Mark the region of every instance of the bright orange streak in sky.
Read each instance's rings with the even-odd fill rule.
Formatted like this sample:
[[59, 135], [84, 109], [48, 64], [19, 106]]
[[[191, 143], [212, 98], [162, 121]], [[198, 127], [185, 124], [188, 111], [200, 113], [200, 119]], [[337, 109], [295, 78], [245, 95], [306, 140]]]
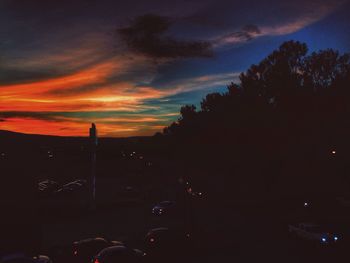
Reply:
[[49, 96], [48, 92], [55, 90], [61, 90], [63, 91], [69, 89], [82, 87], [86, 85], [93, 84], [101, 84], [105, 81], [107, 76], [114, 70], [118, 68], [114, 63], [109, 62], [101, 64], [87, 70], [81, 71], [77, 73], [62, 77], [59, 77], [41, 81], [29, 83], [20, 84], [4, 85], [0, 85], [1, 94], [0, 98], [4, 97], [11, 98], [20, 98], [35, 99], [41, 98], [54, 97], [53, 95]]
[[[119, 71], [123, 72], [123, 67], [122, 63], [110, 62], [108, 61], [70, 75], [59, 77], [28, 83], [0, 85], [0, 112], [7, 112], [19, 111], [26, 112], [56, 112], [60, 111], [69, 112], [104, 111], [134, 111], [142, 107], [142, 101], [146, 99], [159, 98], [167, 94], [150, 87], [135, 87], [132, 83], [124, 82], [113, 84], [109, 83], [108, 78]], [[69, 136], [86, 136], [89, 125], [88, 121], [98, 122], [98, 119], [81, 120], [77, 119], [73, 120], [45, 120], [30, 118], [9, 117], [4, 121], [0, 122], [0, 129], [41, 134]], [[100, 134], [115, 134], [115, 136], [124, 136], [132, 134], [142, 135], [138, 131], [138, 126], [143, 124], [136, 121], [132, 121], [124, 124], [99, 123]], [[145, 121], [151, 121], [154, 119], [145, 119]], [[118, 121], [126, 121], [125, 116], [124, 119]]]
[[[165, 94], [150, 87], [144, 87], [134, 88], [131, 83], [108, 84], [108, 77], [113, 72], [117, 71], [121, 66], [111, 62], [106, 62], [89, 69], [68, 76], [56, 78], [30, 83], [7, 85], [0, 85], [0, 111], [80, 111], [103, 110], [103, 111], [124, 109], [134, 106], [139, 105], [141, 100], [151, 98], [158, 98]], [[94, 87], [89, 89], [90, 85]], [[84, 90], [85, 86], [89, 88]]]

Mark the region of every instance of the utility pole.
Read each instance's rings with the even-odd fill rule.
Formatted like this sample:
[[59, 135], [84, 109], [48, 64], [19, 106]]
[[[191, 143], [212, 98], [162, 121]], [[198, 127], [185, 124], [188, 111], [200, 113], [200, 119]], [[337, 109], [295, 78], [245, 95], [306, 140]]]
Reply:
[[90, 144], [91, 162], [91, 169], [90, 188], [90, 205], [91, 209], [95, 209], [96, 207], [96, 150], [98, 142], [97, 131], [96, 126], [93, 122], [89, 131]]

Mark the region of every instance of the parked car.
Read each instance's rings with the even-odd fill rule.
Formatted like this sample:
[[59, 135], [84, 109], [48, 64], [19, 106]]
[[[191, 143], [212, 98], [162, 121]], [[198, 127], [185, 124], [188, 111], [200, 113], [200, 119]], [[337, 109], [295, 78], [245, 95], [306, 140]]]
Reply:
[[59, 194], [64, 194], [75, 193], [81, 190], [83, 190], [86, 184], [86, 180], [85, 182], [80, 180], [75, 180], [77, 181], [70, 182], [66, 184], [65, 184], [59, 189], [54, 193]]
[[78, 185], [85, 186], [87, 184], [87, 180], [83, 179], [78, 179], [74, 181], [71, 183], [80, 184]]
[[73, 191], [79, 189], [83, 187], [84, 185], [78, 182], [72, 182], [68, 183], [62, 186], [64, 187], [61, 188], [65, 189], [68, 189]]
[[38, 189], [41, 189], [39, 190], [46, 188], [56, 188], [60, 187], [60, 184], [55, 181], [47, 179], [46, 180], [40, 181], [38, 184]]
[[175, 209], [175, 202], [171, 201], [164, 201], [155, 205], [152, 209], [152, 214], [159, 216], [161, 216], [165, 214], [168, 214], [174, 211]]
[[36, 256], [32, 257], [24, 254], [22, 253], [14, 253], [10, 254], [0, 255], [0, 262], [3, 263], [52, 263], [52, 262], [49, 257], [41, 255]]
[[76, 262], [82, 262], [80, 263], [91, 262], [95, 255], [96, 255], [103, 249], [109, 247], [118, 245], [122, 245], [124, 244], [120, 241], [110, 241], [104, 238], [99, 237], [95, 238], [90, 238], [74, 242], [72, 248], [72, 255], [75, 263]]
[[288, 227], [289, 233], [298, 238], [307, 241], [313, 241], [322, 244], [334, 244], [339, 242], [340, 238], [339, 234], [335, 233], [328, 228], [324, 226], [316, 224], [308, 223], [300, 223], [296, 225], [289, 225]]
[[93, 263], [116, 263], [114, 262], [132, 263], [141, 262], [143, 257], [145, 256], [145, 253], [137, 249], [131, 249], [121, 245], [117, 245], [119, 246], [114, 246], [108, 247], [100, 251], [94, 258]]
[[166, 227], [158, 227], [160, 228], [151, 229], [147, 234], [145, 238], [145, 245], [147, 256], [154, 257], [167, 257], [165, 258], [174, 257], [180, 257], [184, 255], [189, 255], [191, 251], [192, 238], [189, 233], [184, 232], [178, 229], [170, 229]]
[[38, 183], [38, 190], [40, 195], [43, 196], [48, 196], [52, 195], [61, 187], [60, 184], [52, 180], [45, 180]]

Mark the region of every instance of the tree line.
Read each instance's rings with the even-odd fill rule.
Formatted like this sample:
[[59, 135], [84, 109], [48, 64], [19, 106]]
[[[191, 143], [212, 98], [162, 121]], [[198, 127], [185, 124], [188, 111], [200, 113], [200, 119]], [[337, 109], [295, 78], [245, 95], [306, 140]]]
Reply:
[[179, 119], [163, 130], [163, 135], [178, 137], [188, 137], [202, 135], [219, 135], [226, 131], [236, 132], [243, 131], [258, 133], [268, 129], [266, 136], [272, 139], [276, 132], [281, 134], [286, 133], [295, 135], [299, 134], [318, 133], [337, 135], [336, 133], [349, 126], [350, 109], [349, 105], [350, 93], [350, 58], [349, 54], [341, 54], [336, 50], [328, 49], [308, 54], [307, 44], [296, 41], [289, 41], [284, 43], [259, 63], [250, 67], [247, 71], [240, 74], [238, 83], [230, 83], [227, 87], [227, 91], [223, 93], [210, 93], [201, 101], [199, 111], [194, 104], [181, 107]]

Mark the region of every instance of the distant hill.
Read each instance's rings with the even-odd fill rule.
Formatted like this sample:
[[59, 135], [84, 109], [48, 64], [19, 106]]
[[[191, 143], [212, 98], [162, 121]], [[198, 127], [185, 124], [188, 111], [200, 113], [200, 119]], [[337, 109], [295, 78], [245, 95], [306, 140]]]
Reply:
[[[15, 138], [22, 137], [45, 138], [63, 138], [63, 136], [44, 135], [38, 134], [22, 133], [5, 130], [0, 130], [0, 136], [2, 137]], [[83, 137], [64, 137], [67, 138], [85, 138]]]
[[48, 135], [32, 134], [22, 133], [4, 130], [0, 130], [0, 142], [4, 140], [14, 140], [35, 141], [60, 141], [65, 140], [63, 141], [79, 140], [84, 140], [88, 137], [68, 137], [58, 136]]
[[[4, 130], [0, 130], [0, 152], [2, 149], [5, 150], [16, 149], [17, 152], [27, 149], [46, 148], [55, 148], [68, 149], [72, 147], [75, 148], [85, 146], [89, 143], [89, 137], [79, 137], [57, 136], [47, 135], [31, 134], [27, 134], [15, 132]], [[109, 148], [113, 149], [116, 145], [133, 143], [148, 141], [152, 137], [134, 136], [135, 137], [117, 138], [109, 137], [105, 137], [99, 138], [99, 145], [101, 150], [104, 149]]]
[[69, 146], [69, 145], [84, 144], [88, 142], [88, 137], [66, 137], [46, 135], [31, 134], [27, 134], [15, 132], [4, 130], [0, 130], [0, 151], [3, 150], [7, 151], [10, 150], [14, 150], [17, 152], [28, 150], [41, 147], [41, 148], [52, 147], [59, 148]]
[[[77, 140], [85, 139], [88, 137], [88, 133], [87, 136], [64, 136], [46, 135], [38, 134], [22, 133], [5, 130], [0, 130], [0, 139], [3, 138], [16, 138], [14, 139], [21, 138], [21, 137], [27, 139], [31, 138], [40, 139], [79, 139]], [[148, 138], [151, 136], [132, 136], [130, 137], [101, 137], [98, 139], [105, 140], [136, 140]]]

